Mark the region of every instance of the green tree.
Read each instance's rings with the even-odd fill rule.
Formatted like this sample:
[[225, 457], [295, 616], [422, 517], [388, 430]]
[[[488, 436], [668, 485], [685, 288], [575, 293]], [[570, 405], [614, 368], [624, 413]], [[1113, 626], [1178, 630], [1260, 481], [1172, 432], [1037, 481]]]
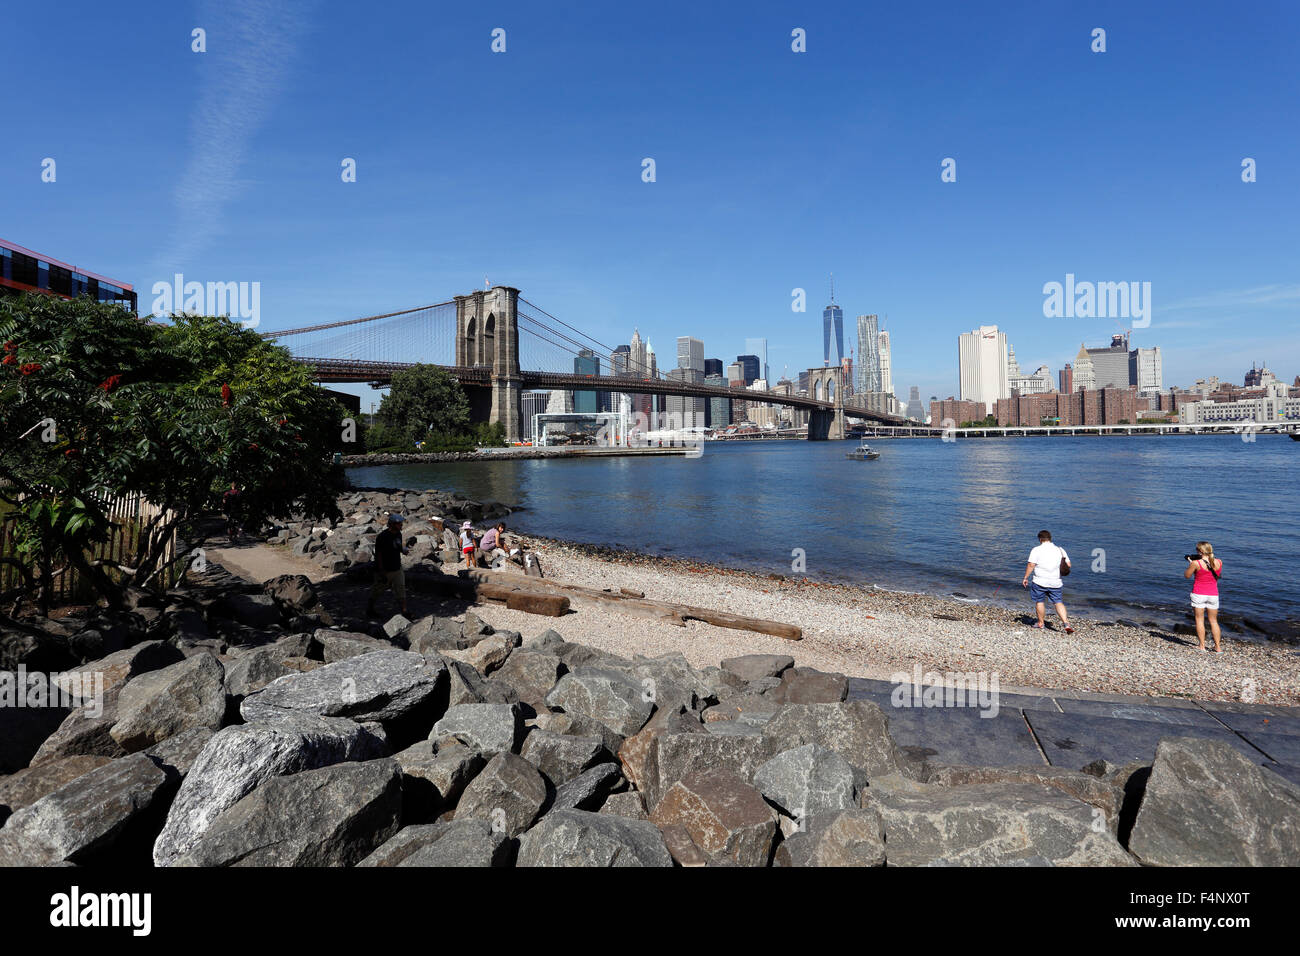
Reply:
[[[195, 518], [216, 505], [232, 481], [241, 486], [248, 523], [300, 511], [319, 516], [336, 516], [335, 494], [342, 486], [341, 471], [328, 463], [333, 451], [341, 449], [343, 409], [312, 383], [309, 370], [294, 363], [286, 351], [227, 318], [177, 315], [170, 326], [143, 321], [118, 306], [32, 295], [0, 300], [0, 408], [4, 417], [0, 450], [0, 498], [18, 512], [26, 555], [40, 571], [39, 603], [48, 610], [50, 583], [58, 561], [75, 570], [110, 603], [119, 603], [125, 586], [152, 586], [163, 572], [168, 540], [183, 529], [194, 545], [202, 544]], [[109, 560], [91, 560], [85, 550], [111, 533], [107, 508], [111, 498], [138, 493], [161, 510], [143, 527], [143, 545], [130, 568]]]
[[446, 444], [465, 437], [470, 432], [470, 415], [468, 401], [459, 383], [441, 368], [432, 365], [418, 364], [394, 374], [389, 392], [381, 402], [377, 415], [380, 424], [406, 436], [408, 449], [417, 441], [431, 440], [435, 444]]

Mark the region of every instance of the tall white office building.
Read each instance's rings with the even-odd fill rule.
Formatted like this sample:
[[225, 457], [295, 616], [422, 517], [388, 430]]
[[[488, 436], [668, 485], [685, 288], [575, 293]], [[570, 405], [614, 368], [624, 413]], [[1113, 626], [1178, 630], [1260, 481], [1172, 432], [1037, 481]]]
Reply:
[[857, 322], [858, 353], [855, 386], [858, 393], [883, 392], [880, 350], [880, 331], [877, 315], [858, 315]]
[[878, 336], [879, 347], [878, 347], [881, 378], [881, 390], [892, 394], [894, 390], [892, 379], [890, 335], [888, 331], [881, 330]]
[[984, 406], [986, 414], [995, 411], [997, 399], [1010, 398], [1008, 371], [1008, 352], [1007, 337], [994, 326], [982, 326], [977, 329], [959, 336], [959, 376], [961, 400], [978, 402]]
[[677, 368], [699, 371], [702, 375], [704, 371], [704, 349], [702, 341], [693, 337], [683, 336], [677, 338]]
[[1162, 361], [1160, 347], [1138, 348], [1129, 352], [1130, 366], [1130, 384], [1137, 386], [1139, 393], [1158, 392], [1163, 390]]

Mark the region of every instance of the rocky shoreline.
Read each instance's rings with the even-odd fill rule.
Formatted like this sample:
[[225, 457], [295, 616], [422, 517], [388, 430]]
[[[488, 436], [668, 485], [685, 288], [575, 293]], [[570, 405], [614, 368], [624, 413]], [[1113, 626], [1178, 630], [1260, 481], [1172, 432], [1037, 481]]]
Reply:
[[747, 654], [697, 668], [679, 654], [617, 656], [543, 629], [531, 636], [490, 626], [473, 611], [375, 623], [357, 631], [331, 625], [311, 582], [299, 575], [251, 586], [214, 565], [153, 604], [142, 595], [127, 630], [143, 639], [77, 669], [105, 677], [104, 695], [70, 710], [51, 734], [23, 737], [34, 749], [24, 767], [0, 779], [0, 865], [173, 866], [552, 866], [1293, 865], [1300, 860], [1300, 789], [1221, 741], [1169, 735], [1149, 763], [1117, 767], [1098, 761], [1081, 768], [942, 766], [891, 738], [887, 708], [850, 698], [846, 675], [795, 665], [792, 655]]

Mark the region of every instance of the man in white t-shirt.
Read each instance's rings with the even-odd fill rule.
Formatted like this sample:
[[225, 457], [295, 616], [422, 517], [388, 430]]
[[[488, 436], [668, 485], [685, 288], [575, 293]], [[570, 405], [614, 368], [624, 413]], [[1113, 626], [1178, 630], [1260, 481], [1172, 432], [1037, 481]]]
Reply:
[[1049, 531], [1043, 530], [1038, 533], [1039, 544], [1030, 552], [1022, 587], [1028, 587], [1035, 602], [1037, 621], [1035, 627], [1041, 629], [1045, 627], [1045, 605], [1048, 600], [1052, 602], [1067, 634], [1075, 633], [1069, 621], [1062, 597], [1061, 567], [1063, 562], [1067, 568], [1071, 567], [1068, 555], [1063, 548], [1056, 546]]

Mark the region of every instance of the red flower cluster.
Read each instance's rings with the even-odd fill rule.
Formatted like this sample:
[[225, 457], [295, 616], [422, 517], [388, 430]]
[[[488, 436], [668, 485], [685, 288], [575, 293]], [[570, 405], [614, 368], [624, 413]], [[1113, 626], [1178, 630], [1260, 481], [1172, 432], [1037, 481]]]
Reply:
[[221, 388], [222, 401], [223, 407], [229, 407], [231, 402], [233, 393], [229, 385], [224, 383]]
[[19, 372], [25, 376], [30, 375], [40, 370], [43, 367], [38, 363], [25, 363], [19, 367]]
[[120, 384], [121, 380], [121, 374], [115, 374], [108, 377], [105, 381], [100, 384], [99, 388], [107, 393]]
[[0, 364], [6, 365], [7, 366], [16, 364], [16, 357], [12, 354], [6, 354], [2, 360], [0, 360]]

